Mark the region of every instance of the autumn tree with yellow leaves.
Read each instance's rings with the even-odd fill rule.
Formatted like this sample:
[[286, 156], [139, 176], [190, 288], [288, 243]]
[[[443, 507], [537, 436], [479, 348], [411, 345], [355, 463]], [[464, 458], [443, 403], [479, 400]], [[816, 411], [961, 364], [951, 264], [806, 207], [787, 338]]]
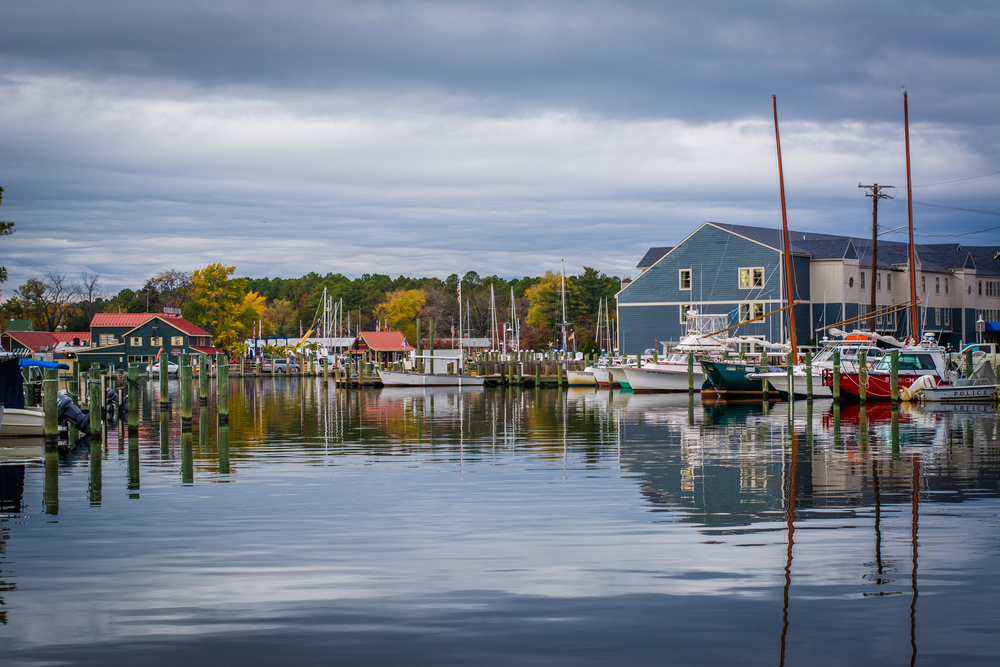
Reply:
[[427, 301], [423, 290], [397, 290], [386, 295], [386, 299], [375, 308], [375, 315], [380, 321], [384, 321], [391, 330], [402, 332], [407, 341], [412, 345], [416, 345], [416, 328], [415, 321]]
[[231, 278], [236, 267], [215, 263], [192, 273], [187, 302], [183, 305], [183, 314], [185, 318], [213, 334], [214, 346], [242, 354], [245, 340], [250, 334], [254, 323], [260, 319], [265, 307], [265, 298], [247, 289], [247, 278]]

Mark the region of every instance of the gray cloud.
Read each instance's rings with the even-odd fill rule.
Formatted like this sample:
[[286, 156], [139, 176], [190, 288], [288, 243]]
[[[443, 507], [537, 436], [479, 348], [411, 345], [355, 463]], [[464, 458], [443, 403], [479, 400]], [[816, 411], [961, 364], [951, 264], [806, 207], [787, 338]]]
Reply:
[[[0, 217], [18, 221], [18, 233], [1, 241], [13, 286], [34, 272], [87, 265], [118, 285], [134, 285], [162, 267], [196, 268], [221, 257], [249, 275], [299, 275], [309, 270], [342, 272], [535, 274], [565, 259], [626, 275], [646, 246], [676, 243], [703, 220], [778, 225], [770, 93], [778, 94], [791, 224], [802, 229], [863, 232], [868, 205], [855, 186], [871, 179], [903, 186], [901, 85], [910, 90], [915, 182], [932, 183], [999, 170], [1000, 9], [993, 3], [512, 3], [208, 3], [0, 2], [0, 156], [5, 199]], [[918, 189], [917, 200], [998, 211], [995, 180]], [[922, 232], [988, 228], [995, 217], [918, 207]], [[886, 205], [886, 226], [895, 226], [906, 212]], [[1000, 232], [978, 240], [997, 243]]]

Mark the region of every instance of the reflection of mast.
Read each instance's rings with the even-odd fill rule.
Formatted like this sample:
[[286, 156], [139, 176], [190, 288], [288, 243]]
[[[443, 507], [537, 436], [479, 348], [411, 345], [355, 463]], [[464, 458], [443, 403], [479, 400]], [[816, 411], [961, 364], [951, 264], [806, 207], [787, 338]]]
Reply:
[[919, 454], [916, 454], [913, 461], [911, 492], [912, 497], [911, 504], [912, 511], [911, 534], [912, 559], [911, 564], [911, 584], [912, 594], [910, 608], [910, 617], [911, 667], [915, 664], [917, 651], [916, 636], [916, 606], [918, 594], [917, 581], [918, 549], [918, 521], [920, 478], [920, 461]]
[[874, 526], [875, 538], [875, 552], [878, 577], [875, 582], [880, 585], [883, 583], [882, 576], [884, 573], [884, 567], [881, 552], [881, 534], [880, 521], [881, 517], [880, 504], [880, 486], [877, 461], [873, 455], [872, 460], [872, 468], [875, 514]]
[[795, 509], [796, 497], [797, 455], [797, 435], [793, 428], [792, 433], [792, 448], [788, 487], [787, 514], [787, 545], [786, 562], [784, 570], [785, 578], [783, 597], [783, 627], [781, 635], [780, 666], [785, 664], [786, 637], [788, 628], [789, 593], [791, 580], [791, 569], [793, 557]]

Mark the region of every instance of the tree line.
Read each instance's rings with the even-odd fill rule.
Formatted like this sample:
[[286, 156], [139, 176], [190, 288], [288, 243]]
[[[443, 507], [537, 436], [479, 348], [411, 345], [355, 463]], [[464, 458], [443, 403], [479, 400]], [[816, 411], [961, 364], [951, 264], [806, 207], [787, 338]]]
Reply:
[[[126, 288], [112, 295], [103, 290], [99, 274], [84, 271], [76, 281], [56, 272], [26, 280], [1, 307], [4, 319], [31, 318], [35, 330], [87, 331], [95, 312], [162, 312], [164, 308], [179, 308], [185, 318], [213, 333], [216, 346], [239, 353], [244, 340], [256, 332], [266, 337], [294, 337], [316, 325], [322, 314], [323, 289], [340, 314], [337, 322], [345, 336], [379, 327], [402, 331], [415, 344], [415, 318], [421, 317], [424, 337], [430, 336], [429, 323], [433, 318], [435, 338], [451, 338], [452, 326], [470, 336], [496, 338], [503, 335], [504, 323], [508, 331], [519, 331], [521, 348], [538, 350], [562, 345], [562, 275], [549, 271], [541, 276], [507, 279], [495, 275], [483, 277], [474, 272], [440, 278], [366, 274], [354, 279], [333, 272], [323, 275], [313, 272], [298, 278], [260, 278], [234, 277], [235, 267], [217, 263], [190, 273], [174, 269], [156, 273], [137, 289]], [[620, 280], [585, 266], [581, 274], [565, 276], [567, 336], [573, 349], [595, 338], [599, 303], [605, 299], [614, 306], [614, 296], [620, 288]], [[459, 323], [458, 283], [462, 289], [462, 319]]]

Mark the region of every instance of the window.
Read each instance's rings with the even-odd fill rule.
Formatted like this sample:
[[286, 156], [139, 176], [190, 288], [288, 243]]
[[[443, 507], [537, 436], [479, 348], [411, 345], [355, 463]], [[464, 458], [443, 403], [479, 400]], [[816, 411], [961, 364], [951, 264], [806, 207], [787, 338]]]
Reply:
[[926, 293], [926, 278], [925, 276], [921, 276], [921, 291], [922, 293]]
[[881, 279], [882, 275], [880, 272], [876, 272], [875, 277], [875, 282], [876, 290], [881, 290], [882, 288], [882, 283]]
[[152, 337], [150, 340], [150, 345], [153, 346], [163, 346], [162, 337]]
[[950, 326], [951, 323], [950, 310], [949, 308], [945, 308], [944, 311], [944, 322], [945, 326]]
[[935, 294], [940, 294], [940, 277], [936, 277], [935, 280]]
[[680, 304], [680, 318], [679, 322], [683, 324], [687, 322], [687, 313], [690, 308], [690, 304]]
[[750, 308], [751, 304], [745, 303], [740, 305], [740, 316], [739, 318], [740, 322], [747, 322], [750, 318]]
[[935, 324], [936, 326], [940, 326], [941, 322], [941, 308], [935, 308]]
[[979, 281], [978, 284], [978, 295], [981, 296], [982, 296], [983, 293], [982, 288], [982, 281]]
[[750, 320], [755, 319], [764, 315], [764, 303], [744, 303], [740, 305], [740, 322], [746, 322]]
[[861, 270], [860, 275], [860, 288], [861, 290], [865, 290], [866, 281], [865, 278], [865, 272]]
[[117, 339], [113, 335], [107, 334], [100, 334], [99, 339], [99, 343], [101, 346], [108, 345], [113, 345], [118, 343]]
[[752, 313], [754, 318], [763, 317], [764, 313], [763, 303], [754, 303], [753, 306]]
[[171, 346], [183, 346], [184, 344], [183, 336], [175, 336], [171, 338]]
[[680, 269], [679, 272], [679, 290], [691, 290], [692, 274], [691, 269]]
[[851, 277], [849, 279], [849, 288], [853, 288], [854, 286], [854, 279], [855, 278]]
[[142, 338], [140, 337], [130, 337], [130, 346], [138, 347], [142, 346]]
[[891, 280], [892, 274], [887, 272], [886, 276], [887, 280], [886, 279], [887, 291], [891, 291], [892, 287], [892, 283]]
[[738, 270], [739, 280], [739, 288], [743, 289], [760, 288], [764, 286], [764, 270], [762, 266], [757, 268], [741, 268]]
[[946, 276], [944, 279], [944, 292], [946, 295], [949, 294], [949, 280]]

